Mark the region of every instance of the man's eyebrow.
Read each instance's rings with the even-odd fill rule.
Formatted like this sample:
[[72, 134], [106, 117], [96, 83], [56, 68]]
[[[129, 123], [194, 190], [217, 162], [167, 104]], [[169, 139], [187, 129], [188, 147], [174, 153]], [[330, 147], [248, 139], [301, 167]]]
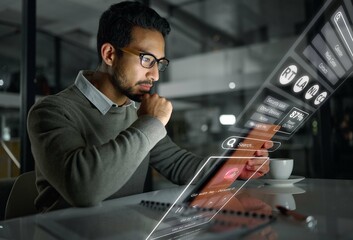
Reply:
[[155, 57], [158, 59], [162, 59], [167, 57], [165, 56], [160, 57], [162, 58], [157, 58], [157, 57], [156, 55], [148, 51], [142, 50], [143, 49], [138, 49], [139, 52], [140, 50], [140, 52], [152, 55]]

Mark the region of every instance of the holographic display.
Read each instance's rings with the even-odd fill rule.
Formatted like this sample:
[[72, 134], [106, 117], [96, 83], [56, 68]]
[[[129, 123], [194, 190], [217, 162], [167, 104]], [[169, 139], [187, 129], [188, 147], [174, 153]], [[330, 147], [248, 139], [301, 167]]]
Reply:
[[353, 33], [352, 29], [353, 13], [353, 6], [351, 0], [337, 0], [335, 1], [327, 1], [324, 6], [289, 50], [258, 91], [240, 115], [236, 124], [229, 129], [232, 132], [243, 134], [254, 128], [266, 130], [267, 124], [272, 124], [279, 125], [273, 138], [274, 140], [289, 140], [295, 133], [330, 97], [350, 76], [353, 70]]
[[[245, 185], [247, 181], [237, 188], [233, 187], [245, 166], [247, 160], [254, 157], [254, 151], [261, 148], [264, 142], [270, 140], [289, 140], [295, 133], [330, 97], [350, 76], [353, 71], [353, 33], [352, 29], [353, 13], [353, 6], [351, 0], [337, 0], [326, 2], [322, 8], [282, 59], [239, 116], [236, 124], [229, 129], [237, 134], [224, 140], [221, 146], [228, 150], [223, 157], [214, 157], [209, 159], [167, 211], [146, 239], [154, 239], [165, 238], [182, 239], [187, 232], [192, 232], [197, 227], [206, 226], [220, 214]], [[174, 208], [180, 201], [188, 207], [195, 207], [195, 217], [188, 215], [189, 222], [182, 224], [179, 219], [172, 226], [167, 224], [169, 219], [175, 218], [175, 213], [183, 213], [183, 207]], [[211, 169], [193, 188], [191, 185], [204, 167]], [[198, 208], [203, 209], [216, 209], [216, 211], [197, 211]], [[206, 166], [211, 159], [216, 160], [212, 166]], [[191, 193], [186, 191], [191, 189]], [[172, 238], [169, 234], [173, 234]]]
[[[169, 207], [164, 212], [159, 221], [146, 238], [150, 240], [155, 239], [182, 239], [191, 235], [201, 235], [205, 233], [210, 234], [214, 228], [217, 228], [217, 223], [222, 220], [227, 223], [221, 227], [229, 226], [221, 232], [217, 234], [219, 238], [222, 233], [225, 234], [232, 232], [233, 235], [244, 234], [255, 229], [268, 224], [276, 219], [269, 213], [257, 212], [253, 211], [251, 212], [245, 211], [240, 204], [234, 204], [237, 200], [236, 196], [240, 193], [243, 187], [252, 177], [245, 181], [235, 181], [238, 177], [249, 159], [255, 157], [236, 157], [214, 156], [209, 158], [199, 171], [173, 203], [162, 204]], [[209, 169], [209, 172], [198, 182], [196, 186], [192, 185], [195, 179], [201, 176], [204, 169]], [[237, 213], [237, 215], [227, 215], [226, 212]]]
[[[239, 211], [239, 209], [234, 209], [232, 203], [234, 198], [243, 187], [258, 171], [268, 161], [268, 157], [254, 157], [256, 151], [260, 149], [266, 141], [270, 140], [277, 127], [276, 125], [266, 125], [267, 134], [262, 134], [262, 130], [254, 128], [247, 135], [247, 137], [242, 139], [237, 146], [237, 150], [229, 150], [225, 152], [224, 156], [211, 157], [206, 161], [183, 191], [170, 207], [146, 239], [164, 239], [177, 238], [194, 231], [202, 229], [205, 230], [213, 226], [214, 220], [222, 217], [222, 211], [226, 209], [233, 211]], [[237, 180], [242, 173], [248, 160], [256, 158], [264, 160], [261, 166], [249, 176], [247, 181], [241, 182], [241, 186], [235, 186]], [[256, 227], [269, 223], [268, 218], [264, 221], [256, 221], [259, 219], [252, 219], [248, 218], [248, 224], [253, 223], [253, 225], [244, 227], [241, 232], [243, 233], [252, 230]], [[227, 230], [229, 231], [240, 231], [239, 226]], [[193, 212], [187, 211], [185, 217], [184, 212], [191, 208]], [[257, 139], [253, 138], [257, 135]]]

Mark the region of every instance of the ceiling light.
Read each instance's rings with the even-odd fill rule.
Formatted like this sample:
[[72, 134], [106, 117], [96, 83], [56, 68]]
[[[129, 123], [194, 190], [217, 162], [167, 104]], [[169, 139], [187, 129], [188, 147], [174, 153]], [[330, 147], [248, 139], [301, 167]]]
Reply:
[[235, 89], [236, 85], [234, 82], [230, 82], [228, 86], [229, 86], [230, 89]]

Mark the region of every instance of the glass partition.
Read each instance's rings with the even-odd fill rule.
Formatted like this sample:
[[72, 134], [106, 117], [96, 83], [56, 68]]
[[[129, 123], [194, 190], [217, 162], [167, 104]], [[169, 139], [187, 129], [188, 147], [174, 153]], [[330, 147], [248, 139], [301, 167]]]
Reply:
[[[22, 1], [16, 0], [14, 1], [2, 1], [0, 4], [0, 137], [0, 178], [16, 177], [20, 172], [20, 112], [20, 88], [22, 43], [21, 34], [21, 7]], [[95, 69], [97, 65], [97, 59], [95, 50], [78, 41], [74, 41], [66, 36], [58, 36], [42, 28], [43, 24], [42, 10], [50, 7], [50, 2], [37, 3], [38, 16], [37, 21], [36, 44], [36, 64], [35, 93], [37, 99], [43, 96], [56, 93], [74, 82], [75, 77], [80, 69]], [[63, 9], [55, 9], [58, 11], [66, 11], [62, 5]]]

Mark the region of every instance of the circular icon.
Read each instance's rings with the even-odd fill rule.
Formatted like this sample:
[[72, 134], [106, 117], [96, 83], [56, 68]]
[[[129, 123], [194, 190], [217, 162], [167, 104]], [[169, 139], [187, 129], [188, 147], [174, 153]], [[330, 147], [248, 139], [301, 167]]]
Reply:
[[233, 148], [235, 143], [236, 143], [237, 139], [236, 138], [232, 138], [227, 141], [227, 145], [232, 148]]
[[298, 79], [296, 83], [295, 83], [293, 87], [293, 91], [296, 93], [300, 92], [306, 87], [309, 82], [309, 77], [305, 75]]
[[323, 92], [319, 94], [316, 98], [314, 102], [315, 105], [319, 105], [321, 103], [325, 100], [327, 96], [327, 92]]
[[319, 88], [319, 84], [318, 86], [317, 84], [313, 86], [309, 88], [310, 89], [306, 92], [305, 96], [305, 100], [306, 98], [307, 100], [312, 98], [312, 97], [316, 95], [319, 90], [320, 86]]
[[233, 181], [236, 177], [239, 172], [239, 169], [237, 168], [233, 168], [229, 170], [228, 170], [224, 176], [224, 180]]
[[282, 85], [285, 85], [291, 82], [296, 75], [297, 73], [297, 66], [293, 65], [291, 65], [284, 69], [280, 76], [279, 81]]

